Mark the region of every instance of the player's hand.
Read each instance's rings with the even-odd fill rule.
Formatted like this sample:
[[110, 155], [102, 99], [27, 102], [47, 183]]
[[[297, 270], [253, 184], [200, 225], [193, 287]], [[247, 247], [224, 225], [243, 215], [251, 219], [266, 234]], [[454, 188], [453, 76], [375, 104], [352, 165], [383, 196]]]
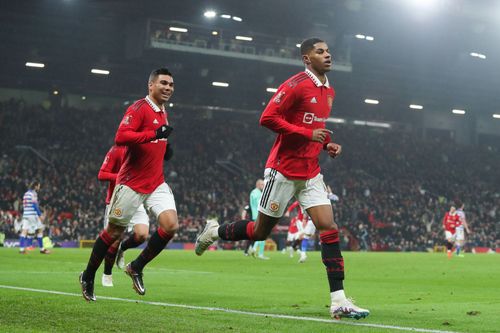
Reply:
[[338, 144], [331, 142], [329, 143], [328, 143], [326, 148], [327, 152], [330, 157], [335, 158], [340, 154], [342, 150], [342, 146]]
[[167, 125], [163, 125], [156, 129], [156, 134], [155, 139], [166, 139], [170, 135], [173, 130], [173, 128]]
[[173, 150], [170, 143], [167, 146], [166, 151], [164, 156], [164, 160], [167, 161], [169, 161], [173, 156]]
[[327, 136], [329, 134], [333, 133], [333, 132], [325, 128], [320, 128], [313, 130], [313, 132], [311, 141], [323, 143]]

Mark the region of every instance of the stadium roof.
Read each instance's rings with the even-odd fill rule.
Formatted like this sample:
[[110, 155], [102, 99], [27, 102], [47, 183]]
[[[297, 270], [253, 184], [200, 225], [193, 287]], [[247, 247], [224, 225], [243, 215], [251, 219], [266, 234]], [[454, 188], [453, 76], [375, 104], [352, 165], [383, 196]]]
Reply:
[[[258, 44], [262, 38], [275, 38], [277, 43], [299, 43], [304, 37], [317, 36], [324, 38], [330, 45], [336, 58], [348, 56], [352, 72], [332, 72], [331, 77], [337, 91], [336, 107], [342, 113], [353, 109], [370, 110], [363, 102], [366, 98], [379, 99], [378, 111], [393, 118], [410, 104], [423, 105], [425, 110], [448, 110], [462, 108], [481, 114], [499, 113], [500, 99], [497, 91], [500, 84], [500, 49], [498, 45], [500, 5], [497, 1], [449, 0], [403, 1], [390, 0], [304, 1], [289, 0], [260, 1], [214, 1], [201, 3], [193, 0], [145, 1], [115, 1], [47, 0], [43, 1], [5, 1], [0, 4], [0, 17], [3, 29], [0, 34], [4, 51], [0, 56], [0, 86], [79, 92], [87, 94], [96, 92], [119, 96], [142, 95], [145, 89], [145, 80], [150, 69], [166, 64], [176, 75], [177, 86], [176, 99], [209, 105], [234, 106], [257, 108], [270, 97], [265, 88], [274, 87], [301, 68], [247, 60], [144, 48], [148, 20], [153, 19], [169, 22], [180, 22], [197, 27], [254, 37], [247, 45]], [[230, 92], [213, 91], [212, 81], [231, 81]], [[105, 77], [91, 74], [91, 68], [110, 70], [111, 74]], [[24, 66], [27, 61], [44, 63], [43, 69]], [[215, 18], [206, 18], [203, 13], [210, 9], [216, 12]], [[221, 18], [222, 14], [242, 20]]]

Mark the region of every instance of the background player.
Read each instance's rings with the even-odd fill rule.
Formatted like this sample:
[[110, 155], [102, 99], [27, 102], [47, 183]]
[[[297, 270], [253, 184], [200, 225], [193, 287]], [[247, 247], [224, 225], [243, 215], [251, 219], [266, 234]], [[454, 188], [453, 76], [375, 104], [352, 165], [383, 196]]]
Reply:
[[37, 179], [29, 185], [28, 191], [23, 195], [23, 214], [21, 231], [20, 238], [20, 254], [26, 254], [26, 238], [29, 230], [35, 230], [36, 235], [39, 245], [41, 254], [50, 254], [49, 250], [44, 248], [43, 243], [43, 230], [44, 226], [41, 220], [42, 213], [39, 206], [37, 192], [40, 190], [41, 184]]
[[448, 258], [452, 258], [452, 250], [453, 246], [456, 241], [456, 228], [458, 221], [459, 217], [456, 213], [456, 209], [455, 206], [451, 206], [449, 211], [445, 213], [443, 220], [443, 227], [445, 231], [446, 244], [447, 250], [447, 254]]
[[300, 242], [300, 233], [303, 228], [304, 212], [298, 201], [294, 201], [288, 208], [285, 214], [286, 217], [290, 216], [293, 211], [297, 210], [296, 215], [291, 218], [287, 234], [285, 253], [288, 252], [290, 258], [293, 258], [295, 249], [300, 252], [299, 244]]
[[345, 296], [343, 284], [344, 276], [344, 262], [340, 250], [338, 226], [334, 223], [332, 207], [320, 170], [318, 158], [322, 149], [326, 150], [330, 157], [334, 158], [341, 153], [341, 146], [330, 141], [330, 131], [325, 128], [325, 123], [329, 116], [333, 102], [334, 92], [328, 81], [325, 73], [331, 70], [332, 60], [328, 46], [323, 40], [312, 38], [304, 41], [300, 47], [303, 61], [306, 67], [305, 71], [294, 76], [281, 85], [262, 114], [260, 124], [279, 134], [272, 148], [266, 165], [265, 176], [265, 185], [259, 208], [259, 213], [256, 221], [240, 221], [219, 226], [216, 220], [208, 220], [205, 228], [198, 238], [195, 247], [196, 254], [201, 255], [218, 238], [235, 241], [245, 239], [264, 240], [281, 218], [288, 202], [294, 195], [308, 213], [320, 234], [322, 246], [322, 259], [325, 266], [330, 287], [331, 304], [330, 311], [333, 318], [346, 317], [359, 319], [369, 315], [369, 311], [356, 306]]
[[316, 232], [316, 228], [313, 222], [307, 214], [306, 213], [304, 221], [306, 222], [300, 234], [301, 242], [301, 246], [300, 257], [298, 262], [300, 263], [304, 263], [307, 259], [307, 251], [309, 244], [309, 239], [314, 236], [315, 232]]
[[[133, 233], [120, 243], [117, 239], [109, 248], [104, 259], [104, 270], [102, 278], [102, 285], [106, 287], [113, 287], [112, 270], [116, 258], [117, 268], [124, 269], [124, 251], [130, 248], [136, 247], [143, 243], [147, 239], [149, 232], [149, 218], [142, 204], [133, 216], [129, 225], [127, 231]], [[99, 181], [109, 181], [106, 199], [106, 208], [104, 218], [104, 228], [107, 228], [111, 196], [114, 190], [117, 176], [124, 158], [126, 150], [126, 146], [118, 146], [114, 145], [108, 151], [98, 174]]]

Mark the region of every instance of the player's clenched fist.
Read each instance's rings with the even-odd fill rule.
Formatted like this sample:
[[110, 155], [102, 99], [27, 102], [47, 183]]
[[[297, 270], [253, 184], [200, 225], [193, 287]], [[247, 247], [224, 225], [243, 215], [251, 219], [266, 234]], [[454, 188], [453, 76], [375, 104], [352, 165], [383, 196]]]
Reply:
[[333, 158], [337, 157], [341, 153], [342, 149], [341, 145], [331, 142], [327, 144], [326, 149], [329, 156]]

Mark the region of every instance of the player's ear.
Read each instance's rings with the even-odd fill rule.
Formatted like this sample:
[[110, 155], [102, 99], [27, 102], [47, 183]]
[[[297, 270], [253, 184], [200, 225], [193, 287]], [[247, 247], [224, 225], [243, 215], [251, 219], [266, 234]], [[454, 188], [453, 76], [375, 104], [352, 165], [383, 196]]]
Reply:
[[302, 59], [304, 64], [306, 65], [310, 65], [311, 63], [311, 61], [308, 55], [302, 55]]

